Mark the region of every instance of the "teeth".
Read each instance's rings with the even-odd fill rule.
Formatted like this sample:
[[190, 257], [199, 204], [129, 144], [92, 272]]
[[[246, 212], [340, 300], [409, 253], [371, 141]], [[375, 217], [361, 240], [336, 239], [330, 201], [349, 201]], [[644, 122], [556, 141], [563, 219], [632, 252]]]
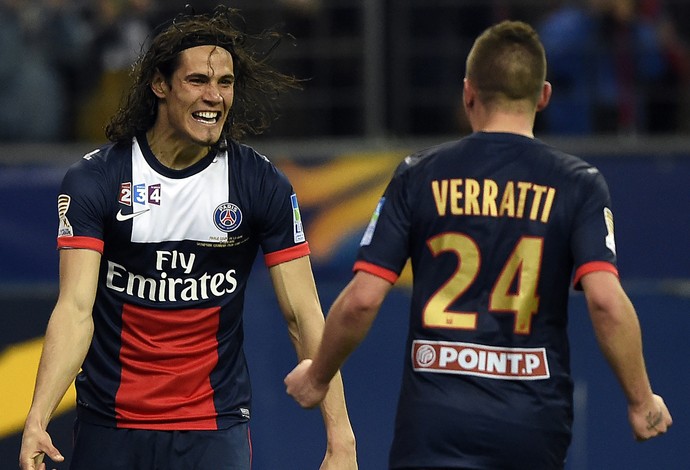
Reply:
[[193, 116], [198, 119], [215, 122], [218, 120], [219, 116], [220, 113], [216, 112], [208, 111], [204, 111], [206, 112], [197, 112], [193, 113]]

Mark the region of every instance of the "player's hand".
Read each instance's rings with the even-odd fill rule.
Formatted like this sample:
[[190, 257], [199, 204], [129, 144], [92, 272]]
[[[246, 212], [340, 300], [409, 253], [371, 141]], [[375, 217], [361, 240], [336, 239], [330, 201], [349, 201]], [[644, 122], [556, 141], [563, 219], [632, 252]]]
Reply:
[[19, 468], [23, 470], [46, 470], [46, 465], [43, 461], [45, 454], [54, 462], [63, 462], [64, 458], [56, 447], [53, 446], [52, 441], [48, 433], [38, 425], [32, 425], [27, 423], [22, 437], [22, 441], [19, 459]]
[[310, 376], [309, 371], [312, 361], [311, 359], [305, 359], [298, 364], [286, 377], [284, 381], [287, 393], [294, 398], [297, 403], [304, 408], [313, 408], [321, 403], [329, 389], [329, 384], [320, 385]]
[[672, 424], [672, 418], [662, 398], [657, 395], [653, 395], [651, 400], [639, 406], [628, 406], [628, 412], [629, 420], [636, 440], [641, 441], [647, 440], [665, 433]]

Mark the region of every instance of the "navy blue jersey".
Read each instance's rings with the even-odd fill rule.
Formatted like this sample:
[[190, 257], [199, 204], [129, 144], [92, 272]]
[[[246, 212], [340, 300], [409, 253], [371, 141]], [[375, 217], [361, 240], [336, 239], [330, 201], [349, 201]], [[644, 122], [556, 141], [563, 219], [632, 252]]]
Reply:
[[265, 158], [246, 146], [231, 142], [226, 151], [212, 152], [196, 164], [183, 170], [174, 170], [159, 164], [142, 135], [130, 145], [109, 145], [87, 155], [67, 171], [58, 200], [60, 223], [57, 245], [62, 249], [84, 248], [102, 252], [98, 286], [93, 312], [94, 332], [92, 343], [76, 382], [79, 417], [90, 423], [127, 428], [175, 430], [225, 428], [250, 417], [250, 382], [243, 350], [242, 318], [246, 283], [260, 247], [269, 266], [309, 254], [291, 183]]
[[571, 436], [572, 397], [567, 330], [567, 305], [571, 281], [577, 287], [582, 274], [603, 269], [617, 274], [610, 198], [604, 178], [596, 169], [579, 159], [556, 150], [535, 139], [505, 133], [476, 133], [461, 140], [437, 146], [406, 158], [396, 171], [364, 235], [355, 268], [395, 282], [409, 258], [412, 267], [413, 283], [406, 355], [390, 463], [392, 468], [416, 467], [499, 468], [562, 468]]

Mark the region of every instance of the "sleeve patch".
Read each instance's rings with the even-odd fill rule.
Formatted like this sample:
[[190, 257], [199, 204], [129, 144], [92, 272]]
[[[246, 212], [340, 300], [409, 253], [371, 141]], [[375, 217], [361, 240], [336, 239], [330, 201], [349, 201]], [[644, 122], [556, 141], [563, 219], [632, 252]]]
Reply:
[[69, 195], [65, 194], [60, 194], [57, 201], [58, 213], [59, 220], [58, 237], [72, 237], [74, 234], [73, 229], [67, 217], [67, 213], [70, 205], [71, 199]]
[[611, 250], [614, 255], [616, 255], [616, 248], [614, 232], [614, 223], [612, 211], [608, 207], [604, 207], [604, 218], [607, 230], [607, 233], [605, 241], [607, 247]]
[[382, 197], [379, 201], [372, 216], [361, 241], [359, 246], [366, 246], [370, 244], [377, 224], [380, 213], [385, 201], [385, 197]]
[[293, 219], [293, 233], [294, 243], [300, 243], [305, 242], [306, 238], [305, 237], [304, 229], [299, 208], [296, 194], [293, 193], [291, 196], [291, 200]]

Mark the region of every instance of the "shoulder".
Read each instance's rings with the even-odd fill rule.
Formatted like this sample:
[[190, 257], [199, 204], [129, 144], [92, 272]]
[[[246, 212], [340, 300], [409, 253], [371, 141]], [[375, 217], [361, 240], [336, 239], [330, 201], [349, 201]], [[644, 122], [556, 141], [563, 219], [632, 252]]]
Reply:
[[572, 202], [590, 200], [594, 198], [609, 200], [608, 184], [604, 176], [597, 167], [580, 157], [557, 149], [544, 143], [538, 156], [539, 160], [535, 165], [545, 169], [545, 176], [564, 194], [569, 194], [568, 199]]
[[559, 172], [566, 178], [581, 181], [585, 180], [592, 181], [600, 179], [604, 179], [598, 168], [593, 165], [582, 158], [577, 156], [557, 149], [547, 144], [543, 144], [542, 149], [547, 158], [553, 162], [555, 170]]
[[131, 145], [119, 143], [111, 143], [95, 149], [83, 155], [81, 159], [71, 165], [68, 172], [83, 172], [104, 171], [105, 169], [114, 165], [119, 165], [128, 160], [126, 157], [131, 156]]
[[395, 170], [394, 177], [412, 175], [420, 171], [424, 171], [427, 165], [433, 164], [437, 159], [441, 159], [448, 155], [455, 154], [464, 144], [464, 140], [455, 140], [422, 149], [405, 157]]
[[254, 148], [246, 144], [241, 143], [234, 141], [229, 142], [227, 150], [230, 157], [246, 165], [250, 165], [267, 168], [274, 166], [267, 156], [260, 153]]
[[238, 170], [243, 180], [253, 177], [261, 179], [268, 178], [287, 179], [281, 171], [269, 158], [252, 147], [232, 140], [228, 145], [227, 152], [232, 166]]
[[85, 154], [82, 158], [69, 167], [63, 179], [63, 191], [73, 194], [92, 194], [96, 192], [103, 192], [119, 184], [122, 173], [126, 166], [131, 166], [131, 145], [121, 144], [108, 144]]

